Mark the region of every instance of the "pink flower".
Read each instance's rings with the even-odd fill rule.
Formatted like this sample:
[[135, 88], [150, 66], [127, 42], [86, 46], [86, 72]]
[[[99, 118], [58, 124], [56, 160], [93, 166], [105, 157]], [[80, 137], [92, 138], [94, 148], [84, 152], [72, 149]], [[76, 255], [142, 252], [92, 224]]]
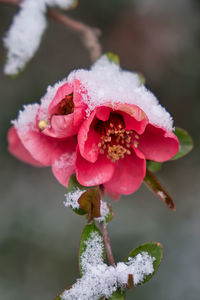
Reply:
[[179, 143], [177, 137], [171, 132], [154, 125], [150, 124], [146, 114], [138, 106], [129, 104], [117, 104], [113, 107], [109, 104], [96, 108], [82, 124], [78, 133], [78, 145], [76, 151], [76, 172], [78, 181], [85, 186], [99, 185], [103, 184], [109, 194], [130, 194], [136, 191], [143, 181], [146, 171], [146, 159], [162, 162], [166, 161], [173, 157], [179, 150]]
[[80, 86], [80, 82], [77, 80], [70, 84], [65, 83], [53, 92], [55, 96], [51, 99], [49, 94], [53, 94], [51, 89], [51, 93], [45, 95], [44, 100], [40, 106], [36, 104], [25, 106], [24, 111], [20, 112], [18, 120], [14, 121], [14, 126], [10, 129], [8, 134], [9, 150], [13, 155], [25, 162], [35, 166], [52, 166], [52, 170], [55, 176], [61, 184], [67, 186], [69, 178], [75, 171], [75, 152], [77, 141], [76, 136], [80, 125], [85, 115], [85, 108], [86, 106], [82, 100], [84, 93]]

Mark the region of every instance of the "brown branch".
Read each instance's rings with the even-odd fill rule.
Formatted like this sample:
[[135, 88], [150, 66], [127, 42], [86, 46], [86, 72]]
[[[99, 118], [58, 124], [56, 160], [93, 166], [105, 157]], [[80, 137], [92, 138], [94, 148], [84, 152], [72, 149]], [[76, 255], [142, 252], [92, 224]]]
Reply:
[[112, 252], [111, 246], [110, 244], [110, 240], [108, 235], [107, 228], [105, 223], [102, 223], [100, 226], [101, 232], [103, 237], [106, 253], [108, 260], [109, 264], [113, 266], [115, 266], [115, 263], [114, 258]]
[[[76, 32], [80, 35], [84, 45], [88, 49], [90, 56], [91, 61], [93, 62], [101, 56], [102, 52], [102, 48], [99, 41], [99, 37], [101, 34], [100, 30], [95, 28], [92, 28], [85, 24], [79, 21], [73, 19], [58, 11], [51, 9], [49, 9], [47, 15], [50, 18], [60, 23]], [[21, 0], [0, 0], [0, 2], [11, 4], [18, 5], [20, 4]]]
[[80, 34], [82, 40], [85, 46], [88, 50], [90, 54], [91, 61], [93, 62], [98, 58], [100, 57], [102, 53], [102, 49], [98, 39], [101, 33], [99, 29], [92, 28], [85, 24], [79, 21], [77, 21], [57, 11], [50, 9], [49, 9], [48, 13], [48, 17], [70, 28], [74, 31]]

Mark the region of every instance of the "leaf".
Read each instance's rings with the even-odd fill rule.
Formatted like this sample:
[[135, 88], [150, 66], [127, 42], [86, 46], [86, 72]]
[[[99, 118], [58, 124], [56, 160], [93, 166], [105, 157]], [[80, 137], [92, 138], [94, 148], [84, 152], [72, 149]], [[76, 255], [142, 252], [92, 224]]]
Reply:
[[[83, 186], [78, 182], [75, 174], [71, 175], [71, 176], [69, 180], [69, 183], [67, 193], [70, 192], [72, 192], [76, 190], [76, 189], [80, 189], [80, 190], [84, 191], [88, 189], [90, 189], [90, 187], [87, 187]], [[85, 215], [86, 213], [83, 209], [79, 208], [80, 209], [73, 209], [74, 212], [80, 215]]]
[[175, 211], [176, 209], [175, 204], [172, 198], [171, 197], [165, 190], [162, 186], [157, 179], [154, 174], [147, 169], [146, 171], [146, 175], [144, 179], [144, 181], [151, 191], [159, 197], [171, 210]]
[[193, 148], [194, 146], [193, 141], [191, 137], [188, 133], [188, 132], [176, 126], [174, 134], [176, 135], [178, 139], [180, 144], [179, 145], [179, 152], [170, 160], [176, 160], [184, 156], [190, 152]]
[[68, 190], [66, 191], [70, 192], [73, 191], [78, 188], [81, 190], [85, 190], [89, 188], [84, 186], [83, 186], [78, 182], [75, 174], [71, 175], [71, 176], [69, 180]]
[[109, 60], [110, 61], [118, 65], [120, 64], [119, 56], [111, 52], [109, 52], [105, 53], [105, 54]]
[[147, 160], [147, 168], [150, 170], [148, 171], [155, 172], [159, 171], [162, 167], [162, 163], [149, 160]]
[[113, 219], [114, 215], [114, 213], [110, 204], [107, 203], [109, 209], [109, 213], [106, 218], [105, 222], [108, 223]]
[[129, 257], [133, 257], [132, 258], [136, 257], [139, 253], [143, 252], [147, 252], [150, 256], [155, 258], [154, 262], [153, 263], [154, 271], [153, 273], [146, 276], [143, 281], [138, 285], [141, 285], [145, 283], [152, 278], [155, 273], [157, 270], [161, 262], [163, 254], [163, 248], [161, 244], [156, 242], [149, 242], [151, 243], [146, 243], [142, 245], [139, 246], [130, 252], [128, 256], [125, 260], [125, 262], [127, 262]]
[[[81, 258], [83, 254], [86, 250], [87, 246], [86, 244], [88, 240], [92, 238], [92, 234], [95, 233], [101, 237], [102, 239], [103, 254], [102, 257], [103, 261], [105, 258], [105, 249], [103, 240], [102, 235], [100, 231], [96, 226], [94, 223], [90, 223], [92, 224], [88, 224], [84, 227], [81, 238], [79, 252], [79, 268], [81, 276], [83, 275], [82, 260]], [[94, 250], [95, 252], [95, 249]]]
[[88, 222], [89, 222], [95, 218], [97, 218], [101, 216], [100, 212], [101, 194], [99, 188], [92, 188], [85, 192], [81, 195], [78, 201], [79, 204], [81, 209], [87, 213], [88, 213]]
[[113, 293], [113, 295], [108, 299], [111, 300], [124, 300], [125, 298], [125, 292], [122, 292], [118, 289], [117, 291]]
[[146, 81], [146, 80], [142, 73], [138, 72], [140, 73], [137, 73], [139, 77], [141, 84], [145, 85]]

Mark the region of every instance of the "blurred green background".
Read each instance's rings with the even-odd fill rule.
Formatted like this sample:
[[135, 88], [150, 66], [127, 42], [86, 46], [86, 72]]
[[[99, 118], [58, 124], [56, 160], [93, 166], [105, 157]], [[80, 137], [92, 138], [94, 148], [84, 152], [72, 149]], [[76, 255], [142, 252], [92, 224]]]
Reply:
[[[127, 299], [148, 300], [196, 300], [200, 299], [200, 183], [199, 133], [200, 129], [200, 17], [200, 2], [192, 0], [109, 0], [80, 0], [79, 6], [70, 15], [91, 25], [102, 29], [103, 34], [101, 40], [104, 51], [111, 51], [118, 54], [123, 68], [142, 72], [147, 80], [147, 85], [158, 97], [162, 105], [166, 107], [174, 117], [175, 125], [185, 128], [194, 138], [195, 150], [182, 160], [166, 163], [157, 176], [174, 198], [177, 206], [177, 212], [172, 212], [144, 186], [132, 196], [122, 198], [120, 202], [112, 204], [116, 216], [108, 228], [116, 261], [122, 260], [133, 247], [148, 241], [158, 241], [164, 244], [164, 258], [160, 268], [155, 277], [145, 285], [128, 292]], [[63, 78], [74, 68], [89, 68], [90, 64], [89, 56], [78, 36], [69, 29], [51, 21], [39, 50], [20, 78], [13, 80], [3, 75], [3, 67], [5, 52], [1, 42], [0, 51], [1, 138], [0, 159], [1, 163], [0, 240], [0, 298], [4, 300], [51, 300], [63, 289], [73, 283], [78, 276], [78, 264], [77, 255], [80, 236], [85, 220], [63, 206], [65, 189], [56, 182], [49, 168], [39, 169], [24, 164], [12, 157], [7, 151], [6, 135], [12, 119], [16, 118], [19, 109], [26, 103], [37, 102], [44, 93], [47, 86]], [[0, 4], [0, 36], [4, 35], [17, 8], [4, 4]]]

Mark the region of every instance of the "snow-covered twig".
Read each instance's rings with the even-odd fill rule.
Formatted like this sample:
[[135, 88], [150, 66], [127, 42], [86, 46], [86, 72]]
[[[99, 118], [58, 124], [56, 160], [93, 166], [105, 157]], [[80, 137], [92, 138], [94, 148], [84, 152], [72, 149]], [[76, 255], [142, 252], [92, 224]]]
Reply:
[[99, 57], [101, 56], [102, 50], [98, 39], [100, 34], [98, 29], [89, 27], [89, 26], [81, 22], [75, 20], [58, 11], [49, 8], [47, 11], [47, 7], [57, 6], [64, 9], [72, 7], [73, 0], [45, 0], [36, 2], [31, 0], [0, 0], [0, 2], [17, 5], [21, 7], [19, 13], [15, 16], [12, 24], [4, 40], [4, 44], [8, 51], [7, 62], [5, 68], [5, 73], [9, 75], [14, 75], [24, 68], [28, 61], [32, 58], [39, 47], [43, 34], [47, 26], [47, 23], [45, 13], [47, 12], [48, 17], [60, 23], [78, 33], [89, 52], [92, 63]]

